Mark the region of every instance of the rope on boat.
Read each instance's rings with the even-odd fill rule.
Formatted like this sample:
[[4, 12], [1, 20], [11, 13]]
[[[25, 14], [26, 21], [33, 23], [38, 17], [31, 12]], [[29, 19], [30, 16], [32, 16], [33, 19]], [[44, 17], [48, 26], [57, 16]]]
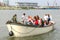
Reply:
[[[31, 31], [24, 33], [16, 31], [13, 27], [11, 26], [11, 30], [14, 30], [16, 32], [20, 34], [28, 34], [34, 31], [36, 28], [32, 29]], [[11, 25], [11, 24], [10, 24]]]

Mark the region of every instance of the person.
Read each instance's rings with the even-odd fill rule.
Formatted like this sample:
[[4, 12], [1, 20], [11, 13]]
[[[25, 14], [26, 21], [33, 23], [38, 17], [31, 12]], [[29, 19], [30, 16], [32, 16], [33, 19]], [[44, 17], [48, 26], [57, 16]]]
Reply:
[[13, 15], [12, 21], [15, 23], [17, 23], [17, 15], [15, 15], [17, 14]]
[[51, 22], [52, 18], [52, 17], [49, 13], [48, 16], [48, 24], [50, 20]]
[[47, 24], [46, 20], [44, 20], [44, 26], [48, 25]]
[[51, 25], [52, 24], [51, 20], [52, 22], [52, 17], [49, 13], [48, 15], [48, 25]]
[[23, 13], [22, 18], [22, 23], [25, 24], [26, 24], [26, 19], [27, 21], [26, 15], [27, 14]]
[[42, 25], [42, 21], [40, 17], [38, 15], [36, 16], [38, 21], [38, 25], [41, 26]]
[[42, 27], [44, 26], [44, 22], [42, 18], [40, 18], [37, 14], [38, 25]]
[[40, 18], [41, 25], [40, 26], [44, 27], [44, 22], [42, 18]]
[[35, 23], [32, 23], [36, 26], [38, 26], [38, 20], [36, 16], [34, 16], [34, 20], [32, 21]]
[[27, 23], [29, 25], [33, 25], [33, 21], [32, 16], [28, 16]]
[[44, 26], [48, 25], [48, 14], [45, 14], [44, 17]]

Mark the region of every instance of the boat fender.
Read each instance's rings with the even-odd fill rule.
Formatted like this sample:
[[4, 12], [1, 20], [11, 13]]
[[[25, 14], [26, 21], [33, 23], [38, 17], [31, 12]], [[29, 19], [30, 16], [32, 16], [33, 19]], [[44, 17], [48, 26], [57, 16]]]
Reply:
[[13, 31], [10, 31], [9, 34], [9, 36], [13, 36], [14, 35]]

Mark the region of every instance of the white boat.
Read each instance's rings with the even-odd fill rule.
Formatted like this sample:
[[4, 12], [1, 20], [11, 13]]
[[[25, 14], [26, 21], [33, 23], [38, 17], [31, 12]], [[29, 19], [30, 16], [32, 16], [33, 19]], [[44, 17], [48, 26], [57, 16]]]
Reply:
[[21, 37], [30, 36], [41, 34], [46, 33], [54, 29], [54, 22], [52, 25], [44, 27], [42, 27], [36, 26], [38, 27], [34, 26], [26, 25], [15, 23], [7, 23], [7, 26], [10, 33], [12, 30], [13, 34], [9, 36], [17, 37]]

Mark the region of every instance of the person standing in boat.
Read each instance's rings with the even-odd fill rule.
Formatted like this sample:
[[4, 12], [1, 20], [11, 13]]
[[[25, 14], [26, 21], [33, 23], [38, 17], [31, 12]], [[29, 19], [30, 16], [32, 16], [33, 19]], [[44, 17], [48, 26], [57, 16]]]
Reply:
[[27, 21], [26, 15], [27, 14], [23, 13], [22, 18], [22, 23], [25, 24], [26, 24], [26, 19]]
[[12, 21], [15, 23], [17, 23], [17, 15], [15, 15], [17, 14], [13, 15]]

